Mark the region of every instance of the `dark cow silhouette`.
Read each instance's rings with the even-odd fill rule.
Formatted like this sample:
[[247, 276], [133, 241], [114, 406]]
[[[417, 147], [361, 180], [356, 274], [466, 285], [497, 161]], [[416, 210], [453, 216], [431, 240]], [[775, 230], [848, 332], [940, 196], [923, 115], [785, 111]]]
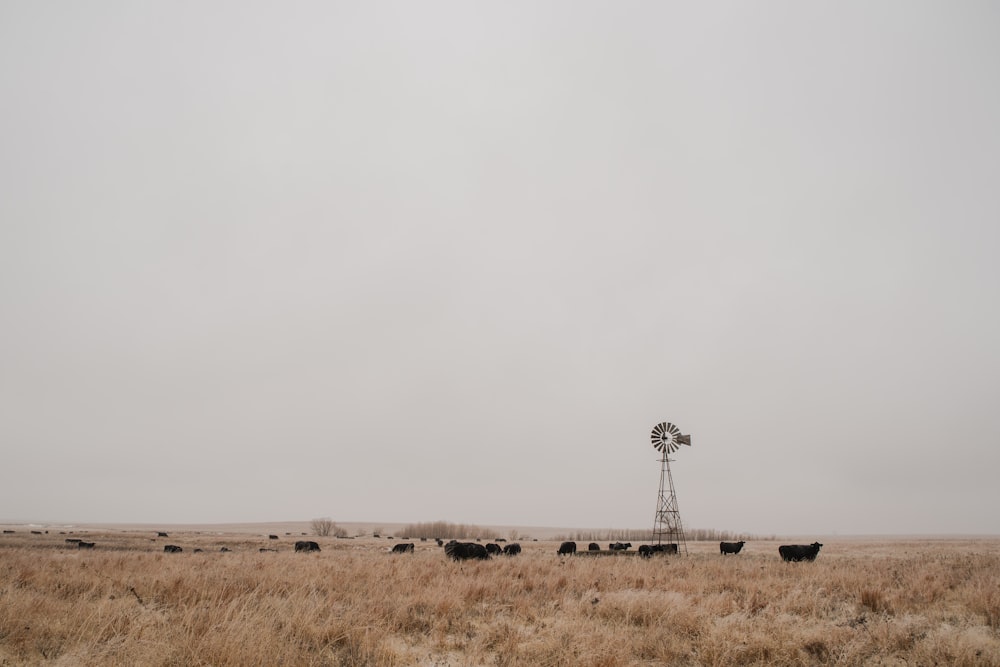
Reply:
[[667, 554], [678, 554], [678, 548], [677, 544], [671, 543], [666, 544], [648, 545], [640, 545], [638, 548], [638, 552], [640, 556], [648, 558], [658, 553]]
[[447, 556], [455, 560], [479, 559], [484, 560], [489, 559], [489, 553], [483, 545], [475, 543], [461, 543], [453, 540], [443, 546]]
[[588, 545], [588, 550], [591, 551], [600, 551], [600, 547], [599, 544], [593, 542]]
[[91, 549], [95, 547], [95, 542], [86, 542], [81, 540], [81, 541], [77, 543], [77, 547], [81, 549]]
[[744, 541], [734, 542], [724, 542], [720, 542], [720, 552], [722, 555], [731, 554], [739, 554], [745, 543]]
[[503, 555], [513, 556], [521, 553], [522, 548], [519, 543], [508, 543], [503, 548]]
[[498, 544], [492, 543], [488, 543], [485, 548], [490, 555], [498, 555], [502, 553], [502, 548]]
[[620, 542], [616, 542], [609, 545], [609, 549], [616, 551], [623, 551], [628, 549], [632, 546], [630, 542], [624, 543]]
[[183, 551], [182, 547], [175, 545], [171, 545], [167, 544], [169, 545], [165, 545], [163, 551], [166, 553], [179, 553]]
[[321, 551], [320, 547], [318, 543], [314, 541], [296, 541], [293, 549], [297, 552], [317, 552]]
[[158, 531], [157, 533], [157, 537], [168, 537], [168, 535], [166, 532]]
[[823, 545], [817, 542], [810, 545], [784, 545], [779, 547], [779, 554], [784, 561], [804, 561], [802, 560], [814, 561], [820, 549]]
[[557, 551], [557, 555], [575, 555], [577, 550], [577, 546], [576, 542], [571, 541], [567, 541], [562, 543]]
[[414, 543], [399, 543], [394, 545], [392, 549], [392, 553], [414, 553], [415, 547]]

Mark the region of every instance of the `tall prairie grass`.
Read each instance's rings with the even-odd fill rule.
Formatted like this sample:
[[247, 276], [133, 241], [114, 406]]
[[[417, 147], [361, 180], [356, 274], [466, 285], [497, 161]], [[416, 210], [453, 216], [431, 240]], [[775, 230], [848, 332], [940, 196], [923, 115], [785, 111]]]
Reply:
[[[777, 557], [777, 542], [751, 542], [739, 556], [719, 556], [716, 545], [690, 544], [691, 555], [643, 559], [633, 556], [557, 556], [554, 542], [524, 542], [522, 555], [481, 562], [451, 562], [433, 542], [418, 542], [414, 554], [391, 554], [386, 541], [320, 539], [322, 553], [295, 553], [288, 538], [276, 542], [251, 536], [182, 535], [153, 541], [147, 535], [109, 534], [85, 536], [98, 544], [93, 550], [72, 549], [60, 536], [4, 536], [0, 541], [0, 664], [121, 665], [629, 665], [1000, 664], [1000, 541], [827, 541], [815, 563], [784, 563]], [[161, 553], [165, 542], [184, 546], [183, 554]], [[257, 551], [277, 544], [278, 553]]]

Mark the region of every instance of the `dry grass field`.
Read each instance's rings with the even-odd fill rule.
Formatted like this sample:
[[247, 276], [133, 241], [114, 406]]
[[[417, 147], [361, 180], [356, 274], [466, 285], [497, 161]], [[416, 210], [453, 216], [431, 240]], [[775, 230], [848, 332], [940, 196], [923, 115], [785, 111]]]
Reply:
[[[717, 543], [690, 543], [688, 556], [642, 559], [635, 556], [557, 557], [555, 542], [522, 542], [523, 554], [480, 562], [451, 562], [433, 541], [416, 542], [415, 554], [391, 555], [391, 540], [319, 538], [321, 553], [294, 553], [295, 536], [184, 532], [162, 539], [147, 531], [112, 530], [36, 535], [23, 528], [0, 537], [0, 664], [107, 665], [761, 665], [1000, 665], [1000, 540], [875, 540], [827, 539], [816, 562], [783, 563], [777, 555], [778, 542], [749, 542], [740, 556], [719, 556]], [[96, 542], [94, 549], [78, 549], [64, 541], [67, 537]], [[162, 553], [167, 543], [183, 546], [183, 553]]]

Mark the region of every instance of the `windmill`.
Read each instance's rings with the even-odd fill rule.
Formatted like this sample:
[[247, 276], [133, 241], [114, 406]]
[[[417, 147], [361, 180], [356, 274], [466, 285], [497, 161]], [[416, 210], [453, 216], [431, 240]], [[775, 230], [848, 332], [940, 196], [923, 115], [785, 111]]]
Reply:
[[[691, 446], [691, 436], [681, 434], [680, 429], [671, 423], [663, 422], [652, 428], [651, 439], [654, 448], [662, 453], [659, 492], [651, 540], [660, 550], [687, 554], [686, 543], [669, 464], [671, 460], [668, 456], [677, 451], [681, 445]], [[675, 547], [665, 546], [671, 544]]]

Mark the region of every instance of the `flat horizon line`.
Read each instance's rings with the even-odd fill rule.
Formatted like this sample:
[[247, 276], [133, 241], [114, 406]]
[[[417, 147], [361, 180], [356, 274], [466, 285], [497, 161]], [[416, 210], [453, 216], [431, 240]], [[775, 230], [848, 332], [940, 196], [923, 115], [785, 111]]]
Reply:
[[[130, 527], [134, 530], [146, 527], [154, 531], [156, 527], [165, 528], [227, 527], [231, 528], [273, 526], [309, 526], [312, 520], [230, 521], [187, 522], [181, 521], [158, 522], [140, 521], [57, 521], [0, 519], [0, 525], [34, 527], [77, 527], [84, 526], [118, 528]], [[950, 532], [931, 532], [919, 533], [897, 532], [830, 532], [802, 533], [796, 532], [782, 533], [769, 531], [765, 534], [758, 534], [760, 540], [788, 539], [810, 535], [814, 538], [831, 539], [874, 539], [878, 538], [913, 539], [981, 539], [1000, 538], [1000, 533]], [[642, 531], [648, 528], [625, 527], [621, 528], [611, 527], [551, 526], [523, 524], [486, 524], [450, 521], [442, 520], [412, 522], [349, 520], [333, 522], [341, 526], [366, 526], [397, 529], [419, 524], [442, 523], [480, 528], [513, 529], [528, 531], [564, 532], [583, 531]], [[692, 532], [699, 530], [712, 530], [745, 535], [751, 531], [691, 528]]]

